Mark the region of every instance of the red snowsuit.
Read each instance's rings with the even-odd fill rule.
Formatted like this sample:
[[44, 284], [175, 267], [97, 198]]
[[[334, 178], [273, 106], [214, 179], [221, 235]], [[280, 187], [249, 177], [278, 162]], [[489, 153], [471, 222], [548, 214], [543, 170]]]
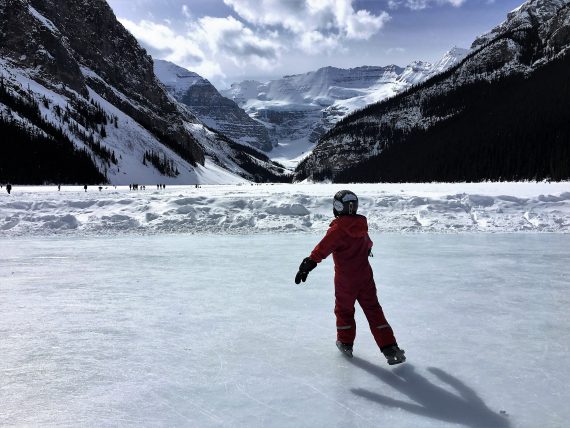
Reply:
[[364, 312], [377, 345], [382, 349], [397, 343], [393, 332], [384, 315], [378, 300], [372, 269], [368, 260], [369, 251], [373, 244], [368, 234], [368, 229], [366, 217], [360, 215], [338, 216], [331, 224], [325, 236], [312, 252], [310, 258], [318, 264], [332, 253], [335, 267], [335, 309], [337, 332], [337, 340], [345, 344], [353, 344], [356, 334], [356, 324], [354, 319], [355, 307], [355, 301], [358, 301]]

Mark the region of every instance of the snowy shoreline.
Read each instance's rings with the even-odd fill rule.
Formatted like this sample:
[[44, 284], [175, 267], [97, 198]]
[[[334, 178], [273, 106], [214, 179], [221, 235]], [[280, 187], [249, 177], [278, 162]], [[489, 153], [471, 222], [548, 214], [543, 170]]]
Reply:
[[370, 229], [375, 232], [414, 233], [449, 233], [482, 232], [514, 233], [527, 232], [570, 233], [570, 183], [514, 183], [353, 184], [349, 185], [323, 184], [204, 185], [199, 188], [192, 186], [169, 186], [163, 191], [147, 185], [147, 190], [132, 191], [126, 186], [104, 186], [100, 192], [96, 186], [90, 186], [86, 193], [81, 186], [63, 186], [60, 193], [55, 186], [16, 186], [9, 196], [4, 188], [0, 194], [0, 239], [5, 237], [136, 234], [148, 235], [173, 233], [240, 234], [262, 233], [321, 232], [326, 230], [332, 218], [331, 199], [335, 192], [343, 188], [350, 188], [358, 194], [360, 199], [360, 212], [368, 217]]

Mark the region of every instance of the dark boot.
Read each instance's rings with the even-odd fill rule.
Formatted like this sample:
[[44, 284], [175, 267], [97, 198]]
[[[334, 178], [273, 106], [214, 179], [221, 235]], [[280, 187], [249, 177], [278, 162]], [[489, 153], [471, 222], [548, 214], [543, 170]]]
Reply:
[[381, 351], [386, 358], [389, 365], [393, 365], [402, 363], [406, 361], [405, 351], [399, 348], [397, 344], [394, 344], [381, 349]]

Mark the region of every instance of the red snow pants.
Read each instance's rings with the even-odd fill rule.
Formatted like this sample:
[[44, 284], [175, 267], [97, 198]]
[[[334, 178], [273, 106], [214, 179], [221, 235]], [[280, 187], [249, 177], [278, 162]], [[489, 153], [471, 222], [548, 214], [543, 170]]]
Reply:
[[396, 343], [393, 331], [386, 319], [378, 300], [376, 287], [372, 276], [368, 281], [361, 283], [356, 283], [348, 279], [335, 276], [335, 309], [337, 332], [337, 340], [346, 344], [353, 344], [356, 334], [356, 325], [354, 317], [355, 311], [355, 302], [358, 301], [368, 321], [371, 332], [380, 350]]

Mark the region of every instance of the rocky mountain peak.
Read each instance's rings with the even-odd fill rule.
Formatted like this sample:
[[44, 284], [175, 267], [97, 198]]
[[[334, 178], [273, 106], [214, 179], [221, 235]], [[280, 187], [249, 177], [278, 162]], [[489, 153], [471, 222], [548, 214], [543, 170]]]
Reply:
[[39, 13], [29, 0], [0, 0], [0, 56], [8, 58], [16, 65], [34, 70], [38, 78], [43, 78], [48, 83], [47, 76], [54, 76], [60, 82], [79, 93], [86, 94], [85, 82], [78, 64], [69, 48], [69, 41], [62, 35], [53, 22]]
[[267, 129], [260, 123], [253, 119], [232, 100], [222, 96], [210, 82], [197, 74], [167, 61], [156, 60], [154, 67], [157, 77], [177, 100], [187, 106], [199, 119], [212, 128], [217, 130], [236, 141], [264, 151], [270, 151], [273, 145]]
[[507, 14], [507, 18], [504, 22], [492, 29], [490, 32], [480, 36], [473, 42], [472, 49], [477, 48], [491, 41], [499, 36], [510, 32], [534, 29], [546, 35], [546, 26], [553, 18], [557, 17], [564, 8], [568, 8], [570, 0], [528, 0], [516, 9]]
[[67, 0], [63, 2], [56, 0], [2, 0], [4, 6], [0, 23], [0, 33], [4, 39], [0, 45], [0, 55], [8, 57], [18, 66], [27, 68], [35, 78], [57, 91], [60, 84], [64, 84], [84, 97], [88, 97], [88, 87], [98, 92], [108, 101], [133, 118], [160, 139], [166, 141], [191, 162], [204, 163], [204, 153], [197, 141], [185, 128], [184, 121], [197, 122], [196, 118], [188, 113], [184, 114], [159, 85], [155, 78], [152, 59], [129, 32], [118, 22], [110, 6], [103, 0]]
[[103, 0], [68, 0], [63, 2], [58, 0], [29, 0], [31, 6], [52, 22], [57, 29], [64, 35], [74, 35], [66, 38], [67, 43], [75, 55], [77, 62], [95, 72], [109, 84], [119, 89], [131, 98], [136, 99], [144, 104], [159, 104], [165, 102], [164, 94], [155, 86], [152, 59], [138, 43], [136, 39], [118, 22], [110, 6]]
[[[225, 176], [228, 180], [238, 179], [235, 174], [254, 180], [281, 179], [281, 167], [272, 164], [264, 155], [248, 147], [244, 147], [216, 131], [209, 129], [187, 108], [170, 96], [155, 76], [153, 60], [130, 33], [119, 23], [106, 0], [0, 0], [0, 73], [3, 98], [0, 102], [0, 125], [7, 129], [22, 129], [18, 137], [22, 141], [34, 140], [39, 128], [45, 137], [61, 144], [61, 150], [54, 145], [54, 150], [92, 163], [109, 182], [120, 183], [150, 179], [189, 183], [205, 178], [206, 160], [229, 170]], [[212, 179], [218, 181], [219, 174], [213, 172]], [[67, 179], [79, 179], [70, 172]], [[180, 76], [184, 80], [190, 75], [186, 72]], [[72, 150], [81, 151], [76, 157]], [[19, 145], [15, 139], [11, 144]], [[32, 163], [42, 159], [31, 159]]]
[[[553, 81], [561, 82], [561, 72], [567, 64], [570, 45], [570, 0], [529, 0], [509, 14], [506, 20], [488, 33], [475, 40], [470, 51], [453, 48], [440, 62], [448, 67], [443, 71], [420, 62], [411, 63], [399, 78], [415, 84], [414, 78], [425, 71], [430, 74], [418, 85], [409, 87], [390, 99], [366, 107], [346, 117], [319, 140], [311, 155], [299, 165], [297, 178], [305, 178], [310, 176], [327, 177], [323, 172], [328, 170], [328, 178], [343, 168], [347, 170], [365, 159], [386, 159], [382, 153], [422, 132], [434, 135], [448, 127], [439, 123], [459, 123], [459, 117], [466, 121], [464, 128], [459, 127], [457, 133], [463, 132], [482, 114], [478, 112], [470, 119], [466, 112], [476, 104], [486, 113], [496, 105], [485, 105], [487, 99], [493, 97], [497, 106], [502, 105], [501, 115], [519, 106], [513, 99], [524, 93], [525, 85], [535, 92], [535, 98], [543, 102], [542, 111], [551, 111], [547, 99], [557, 99], [560, 90], [551, 88], [537, 76], [553, 75]], [[501, 129], [474, 142], [484, 144], [504, 132], [502, 124], [488, 120], [489, 128]], [[540, 113], [532, 110], [533, 104], [520, 106], [530, 118]], [[473, 128], [465, 135], [473, 135], [486, 127]], [[554, 142], [539, 138], [530, 145]], [[528, 125], [516, 122], [516, 114], [511, 117], [518, 127]], [[516, 139], [508, 142], [519, 151]], [[501, 88], [502, 92], [493, 92], [488, 88]], [[482, 96], [485, 89], [490, 91], [489, 97]], [[397, 171], [400, 166], [386, 162]], [[429, 153], [429, 146], [423, 145], [422, 149]], [[560, 117], [559, 113], [553, 112], [551, 117]], [[502, 138], [497, 138], [498, 146], [503, 143]], [[440, 144], [440, 139], [434, 137], [435, 144]], [[512, 137], [510, 128], [505, 134]], [[425, 140], [419, 137], [418, 145]], [[521, 131], [521, 139], [526, 138]]]
[[195, 73], [168, 61], [160, 60], [154, 60], [154, 70], [156, 76], [162, 84], [166, 86], [169, 92], [177, 98], [181, 97], [193, 86], [198, 84], [205, 85], [209, 84], [209, 82], [196, 73]]
[[444, 70], [461, 61], [469, 52], [469, 50], [455, 46], [447, 52], [444, 55], [441, 59], [434, 64], [433, 68], [436, 73]]

